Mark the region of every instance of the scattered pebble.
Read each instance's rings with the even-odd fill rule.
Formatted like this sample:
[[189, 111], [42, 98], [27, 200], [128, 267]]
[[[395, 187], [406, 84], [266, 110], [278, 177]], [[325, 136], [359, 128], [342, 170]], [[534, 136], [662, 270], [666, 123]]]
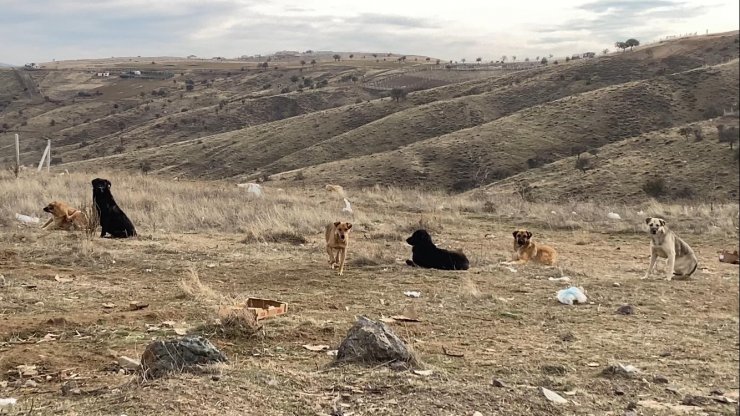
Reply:
[[498, 379], [493, 378], [491, 384], [493, 387], [503, 388], [507, 386], [500, 380]]
[[32, 388], [37, 387], [38, 383], [35, 381], [31, 379], [28, 380], [27, 379], [23, 386], [24, 387]]
[[126, 356], [122, 356], [118, 358], [118, 363], [121, 368], [128, 370], [135, 370], [139, 368], [141, 363], [137, 360]]
[[624, 305], [620, 306], [617, 310], [617, 313], [623, 315], [633, 315], [635, 311], [634, 312], [634, 308], [632, 305], [626, 304], [628, 305]]
[[568, 401], [558, 394], [553, 391], [550, 390], [540, 386], [540, 390], [547, 399], [556, 404], [563, 404], [568, 403]]
[[653, 379], [653, 382], [659, 384], [668, 384], [669, 382], [669, 380], [665, 377], [660, 375], [656, 375]]

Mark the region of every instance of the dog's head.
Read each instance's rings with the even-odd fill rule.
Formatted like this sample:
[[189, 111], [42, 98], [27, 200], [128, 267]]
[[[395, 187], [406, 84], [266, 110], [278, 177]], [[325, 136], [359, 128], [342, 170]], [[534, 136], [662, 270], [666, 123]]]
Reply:
[[517, 245], [522, 246], [527, 245], [532, 237], [532, 233], [529, 231], [524, 229], [520, 229], [513, 232], [513, 236], [515, 240]]
[[419, 229], [414, 232], [410, 237], [406, 239], [407, 243], [412, 246], [426, 246], [433, 245], [432, 239], [430, 235], [427, 231], [423, 229]]
[[65, 216], [66, 214], [64, 210], [63, 204], [57, 201], [53, 201], [43, 208], [43, 211], [51, 214], [56, 217]]
[[92, 180], [92, 185], [94, 194], [95, 193], [104, 193], [110, 190], [111, 186], [111, 182], [106, 179], [99, 178], [95, 178], [97, 179]]
[[656, 235], [659, 232], [663, 231], [663, 227], [666, 225], [666, 221], [661, 218], [649, 217], [645, 219], [645, 222], [648, 226], [650, 234]]
[[352, 227], [352, 224], [347, 222], [342, 222], [336, 221], [338, 222], [334, 222], [334, 229], [336, 234], [340, 241], [347, 241], [348, 235]]

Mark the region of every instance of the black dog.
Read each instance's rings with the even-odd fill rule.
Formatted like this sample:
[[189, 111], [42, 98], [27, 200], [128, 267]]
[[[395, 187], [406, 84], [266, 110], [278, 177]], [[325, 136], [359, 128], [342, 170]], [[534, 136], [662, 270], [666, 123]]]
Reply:
[[97, 178], [92, 180], [93, 192], [93, 203], [98, 215], [102, 229], [100, 237], [105, 237], [108, 233], [111, 237], [118, 238], [124, 238], [136, 236], [137, 234], [133, 224], [116, 203], [110, 191], [111, 182], [105, 179]]
[[412, 246], [412, 260], [406, 260], [406, 263], [411, 266], [417, 266], [425, 268], [430, 268], [446, 270], [469, 270], [469, 262], [466, 256], [462, 253], [441, 249], [436, 247], [427, 231], [420, 229], [415, 232], [405, 241]]

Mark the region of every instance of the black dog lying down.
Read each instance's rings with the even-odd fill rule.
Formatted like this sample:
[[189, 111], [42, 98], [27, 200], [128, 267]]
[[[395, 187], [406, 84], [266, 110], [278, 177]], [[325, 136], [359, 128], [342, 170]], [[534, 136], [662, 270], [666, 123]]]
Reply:
[[466, 256], [462, 253], [441, 249], [436, 247], [427, 231], [420, 229], [415, 232], [405, 241], [412, 246], [412, 260], [406, 260], [406, 263], [411, 266], [417, 266], [425, 268], [430, 268], [446, 270], [469, 270], [469, 262]]
[[93, 203], [98, 215], [102, 229], [100, 237], [105, 237], [108, 233], [111, 237], [118, 238], [124, 238], [136, 236], [137, 234], [133, 224], [116, 203], [110, 191], [111, 182], [105, 179], [97, 178], [92, 180], [93, 192]]

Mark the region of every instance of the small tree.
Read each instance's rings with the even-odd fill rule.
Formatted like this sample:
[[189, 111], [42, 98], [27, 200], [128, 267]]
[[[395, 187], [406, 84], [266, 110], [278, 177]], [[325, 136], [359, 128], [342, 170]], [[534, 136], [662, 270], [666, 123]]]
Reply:
[[501, 63], [506, 62], [507, 58], [507, 56], [505, 55], [501, 57], [501, 62], [503, 62]]
[[300, 62], [301, 66], [305, 66], [306, 62], [305, 60], [301, 60]]
[[625, 46], [625, 47], [629, 47], [632, 52], [633, 48], [633, 47], [641, 45], [640, 44], [640, 43], [637, 39], [631, 38], [624, 42]]
[[659, 177], [654, 177], [656, 178], [651, 178], [646, 180], [642, 187], [643, 191], [650, 196], [654, 197], [658, 197], [664, 195], [665, 191], [665, 182], [663, 178]]
[[349, 56], [350, 59], [353, 59], [354, 57], [353, 53], [352, 55], [351, 53]]
[[625, 42], [620, 41], [615, 43], [615, 47], [619, 48], [617, 49], [622, 49], [623, 53], [625, 51], [628, 46]]
[[312, 66], [316, 65], [317, 61], [314, 59], [312, 59], [310, 63]]
[[391, 98], [392, 98], [398, 102], [406, 97], [407, 93], [404, 89], [400, 88], [393, 88], [390, 94]]
[[333, 57], [334, 60], [338, 62], [339, 60], [340, 62], [341, 56], [338, 54], [334, 54]]
[[292, 75], [294, 76], [290, 76], [292, 77], [290, 78], [291, 82], [296, 83], [299, 79], [300, 78], [296, 75]]
[[476, 62], [480, 64], [482, 61], [482, 57], [477, 57], [476, 60]]
[[718, 141], [721, 143], [728, 143], [731, 149], [733, 149], [734, 143], [739, 141], [739, 129], [733, 126], [727, 127], [723, 125], [717, 125], [718, 133]]
[[607, 55], [609, 53], [609, 49], [607, 48], [606, 48], [602, 50], [602, 54], [605, 55]]
[[540, 61], [541, 64], [543, 65], [547, 65], [548, 63], [548, 62], [547, 58], [543, 57], [542, 57]]

